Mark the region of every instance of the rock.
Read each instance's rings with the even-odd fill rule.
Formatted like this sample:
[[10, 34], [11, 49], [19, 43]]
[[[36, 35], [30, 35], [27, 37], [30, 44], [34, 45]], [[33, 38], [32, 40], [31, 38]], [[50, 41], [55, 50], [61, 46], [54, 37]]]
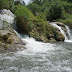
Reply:
[[1, 9], [0, 16], [0, 29], [9, 29], [15, 27], [15, 15], [9, 10], [3, 9], [2, 11]]
[[50, 38], [49, 41], [52, 42], [57, 41], [53, 38]]
[[0, 30], [0, 53], [7, 52], [12, 52], [17, 51], [22, 49], [20, 48], [25, 49], [25, 43], [23, 43], [21, 39], [13, 32], [5, 30]]
[[[55, 24], [56, 24], [61, 27], [61, 28], [65, 33], [68, 39], [69, 39], [69, 35], [67, 31], [66, 25], [60, 22], [51, 22]], [[61, 33], [60, 30], [59, 32]], [[58, 30], [59, 30], [59, 29], [58, 28]], [[61, 35], [61, 34], [60, 33], [60, 35]]]
[[69, 39], [69, 37], [65, 24], [64, 24], [60, 22], [56, 22], [56, 23], [59, 27], [60, 25], [62, 29], [65, 33], [68, 39]]
[[59, 22], [55, 22], [55, 24], [59, 25], [57, 26], [65, 27], [65, 25], [63, 23]]
[[64, 35], [60, 32], [58, 31], [56, 35], [55, 36], [56, 41], [64, 41], [65, 39]]
[[22, 41], [16, 34], [13, 29], [14, 29], [15, 25], [15, 16], [10, 10], [2, 9], [4, 10], [0, 10], [0, 53], [7, 52], [13, 52], [18, 50], [25, 49], [25, 43], [23, 42]]

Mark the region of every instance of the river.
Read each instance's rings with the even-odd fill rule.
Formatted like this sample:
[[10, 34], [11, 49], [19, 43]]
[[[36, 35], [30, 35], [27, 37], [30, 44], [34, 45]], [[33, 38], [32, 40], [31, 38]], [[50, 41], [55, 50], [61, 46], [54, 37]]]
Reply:
[[26, 37], [27, 38], [22, 38], [22, 40], [26, 41], [27, 44], [24, 46], [28, 49], [21, 51], [16, 52], [4, 53], [0, 54], [0, 72], [72, 72], [72, 43], [66, 42], [58, 42], [44, 43], [36, 41], [32, 38]]

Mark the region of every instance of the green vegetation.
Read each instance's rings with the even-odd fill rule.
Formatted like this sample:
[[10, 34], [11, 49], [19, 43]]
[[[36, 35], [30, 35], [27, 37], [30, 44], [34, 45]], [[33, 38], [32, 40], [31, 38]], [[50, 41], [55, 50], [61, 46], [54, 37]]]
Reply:
[[31, 25], [33, 18], [34, 20], [34, 15], [24, 6], [19, 5], [15, 5], [13, 9], [13, 11], [16, 16], [16, 21], [17, 19], [16, 24], [19, 32], [28, 33], [29, 29], [30, 30], [32, 23]]
[[[38, 40], [43, 41], [41, 40], [46, 39], [47, 41], [53, 38], [54, 39], [58, 41], [62, 40], [61, 41], [65, 40], [64, 39], [64, 36], [58, 32], [58, 30], [54, 28], [47, 23], [47, 21], [54, 21], [52, 20], [63, 22], [65, 24], [66, 24], [72, 28], [72, 1], [70, 0], [30, 0], [30, 3], [27, 5], [25, 5], [25, 2], [21, 0], [15, 0], [17, 1], [11, 0], [0, 0], [0, 9], [7, 8], [5, 9], [10, 9], [16, 16], [16, 23], [18, 32], [23, 33], [29, 34], [28, 35], [33, 37], [37, 39]], [[5, 38], [7, 39], [6, 36]]]
[[0, 0], [0, 9], [10, 9], [10, 11], [13, 5], [14, 0]]

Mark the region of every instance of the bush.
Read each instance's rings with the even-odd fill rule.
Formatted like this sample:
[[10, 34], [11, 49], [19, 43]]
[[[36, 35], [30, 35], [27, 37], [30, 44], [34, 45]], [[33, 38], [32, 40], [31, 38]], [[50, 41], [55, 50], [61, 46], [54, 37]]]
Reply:
[[45, 32], [45, 24], [48, 22], [46, 22], [42, 19], [36, 19], [35, 21], [34, 19], [33, 25], [34, 23], [35, 27], [40, 34], [46, 33]]
[[24, 16], [24, 18], [27, 18], [25, 19], [30, 20], [34, 18], [33, 14], [24, 6], [19, 5], [15, 5], [13, 8], [13, 13], [17, 16]]
[[18, 32], [28, 33], [29, 30], [28, 25], [27, 19], [22, 16], [19, 16], [15, 19], [17, 20], [16, 23], [18, 30]]
[[15, 7], [14, 5], [13, 11], [16, 16], [16, 20], [17, 20], [16, 24], [18, 28], [19, 33], [20, 32], [23, 32], [24, 34], [24, 32], [27, 33], [28, 33], [29, 30], [32, 25], [31, 26], [32, 21], [34, 18], [33, 14], [24, 6], [16, 5]]
[[42, 20], [47, 21], [46, 16], [44, 13], [42, 13], [38, 16], [35, 17], [38, 19], [44, 19]]

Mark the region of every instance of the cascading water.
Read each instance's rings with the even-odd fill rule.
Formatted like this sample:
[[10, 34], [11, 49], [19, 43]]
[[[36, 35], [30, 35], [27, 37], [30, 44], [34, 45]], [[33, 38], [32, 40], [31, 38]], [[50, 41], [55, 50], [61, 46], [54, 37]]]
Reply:
[[26, 50], [22, 51], [19, 51], [15, 53], [14, 52], [12, 53], [6, 53], [0, 54], [0, 72], [72, 72], [72, 45], [68, 43], [62, 42], [55, 42], [51, 44], [52, 43], [45, 43], [39, 42], [32, 38], [27, 36], [28, 35], [23, 35], [18, 33], [15, 31], [18, 36], [25, 42], [26, 42], [26, 46], [25, 44]]
[[72, 44], [63, 42], [46, 43], [39, 42], [32, 38], [27, 36], [28, 35], [23, 35], [18, 33], [15, 31], [18, 36], [25, 42], [26, 42], [26, 46], [25, 44], [26, 50], [22, 51], [19, 51], [15, 53], [14, 52], [12, 53], [6, 53], [0, 54], [0, 72], [72, 72]]
[[50, 24], [54, 27], [55, 27], [60, 30], [60, 32], [64, 35], [65, 39], [65, 42], [72, 42], [72, 39], [69, 27], [66, 25], [65, 25], [69, 38], [67, 37], [64, 31], [61, 26], [56, 25], [58, 24], [52, 23]]
[[68, 26], [66, 25], [65, 24], [67, 32], [69, 36], [69, 40], [72, 40], [72, 38], [70, 30]]
[[[22, 39], [22, 42], [23, 40], [26, 44], [26, 47], [28, 51], [37, 52], [45, 52], [52, 48], [53, 44], [45, 43], [39, 42], [34, 39], [35, 38], [30, 37], [27, 35], [21, 34], [17, 32], [14, 30], [15, 32], [18, 36], [18, 37]], [[49, 45], [49, 47], [46, 46]]]

